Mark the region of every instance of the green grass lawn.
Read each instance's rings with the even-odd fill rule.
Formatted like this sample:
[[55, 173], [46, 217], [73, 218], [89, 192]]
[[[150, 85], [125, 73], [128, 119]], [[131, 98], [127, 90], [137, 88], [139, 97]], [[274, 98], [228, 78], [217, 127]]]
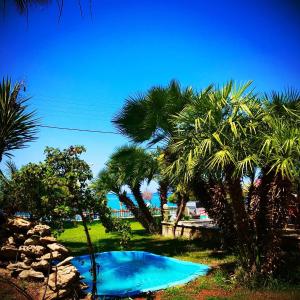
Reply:
[[[300, 291], [298, 286], [289, 287], [285, 286], [283, 291], [273, 290], [252, 291], [238, 286], [232, 283], [230, 276], [234, 269], [236, 260], [234, 255], [220, 251], [218, 251], [218, 245], [214, 243], [197, 240], [191, 241], [184, 239], [177, 239], [167, 238], [157, 235], [146, 234], [141, 225], [136, 222], [131, 222], [132, 233], [132, 237], [127, 250], [141, 250], [163, 255], [169, 256], [184, 260], [207, 264], [212, 267], [212, 271], [208, 276], [200, 277], [196, 280], [184, 286], [171, 288], [158, 293], [154, 299], [169, 300], [186, 300], [201, 299], [205, 300], [232, 299], [259, 299], [263, 300], [270, 299], [282, 299], [286, 300], [293, 299], [300, 299]], [[64, 232], [58, 236], [58, 240], [70, 249], [73, 256], [80, 255], [88, 253], [85, 236], [82, 225], [80, 223], [75, 226], [73, 224], [69, 224]], [[105, 228], [98, 222], [94, 222], [90, 227], [90, 233], [96, 252], [100, 252], [116, 250], [120, 250], [118, 234], [105, 232]]]

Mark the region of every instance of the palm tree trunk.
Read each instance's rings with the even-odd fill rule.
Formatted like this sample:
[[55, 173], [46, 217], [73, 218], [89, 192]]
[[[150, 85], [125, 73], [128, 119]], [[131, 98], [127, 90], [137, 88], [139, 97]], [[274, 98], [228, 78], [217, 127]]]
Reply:
[[143, 216], [147, 221], [149, 225], [149, 229], [151, 233], [159, 233], [160, 230], [155, 222], [155, 220], [151, 213], [149, 209], [146, 205], [142, 196], [140, 189], [140, 184], [137, 185], [133, 187], [132, 186], [130, 187], [133, 194], [138, 204], [140, 211]]
[[186, 205], [189, 200], [189, 196], [186, 194], [184, 192], [182, 196], [180, 193], [180, 203], [178, 208], [177, 209], [177, 214], [173, 227], [173, 235], [175, 238], [176, 233], [176, 229], [179, 222], [182, 219]]
[[149, 224], [148, 220], [145, 219], [144, 216], [141, 215], [140, 210], [127, 195], [123, 194], [118, 194], [118, 195], [120, 202], [124, 203], [126, 207], [134, 216], [137, 221], [140, 222], [147, 232], [150, 232]]
[[81, 214], [82, 222], [84, 229], [87, 241], [88, 248], [91, 261], [91, 270], [93, 278], [92, 291], [92, 299], [95, 299], [97, 292], [97, 278], [96, 263], [94, 251], [88, 228], [87, 225], [87, 221], [85, 216], [82, 212]]
[[168, 183], [165, 181], [160, 181], [159, 184], [159, 189], [160, 201], [160, 205], [161, 215], [163, 219], [163, 208], [164, 204], [167, 204], [167, 199], [168, 187]]
[[234, 177], [233, 172], [233, 168], [228, 168], [225, 177], [228, 193], [230, 197], [232, 205], [234, 221], [236, 227], [237, 237], [237, 244], [240, 255], [243, 258], [242, 263], [244, 268], [247, 269], [251, 266], [255, 258], [252, 248], [253, 244], [252, 237], [249, 225], [249, 219], [246, 210], [245, 205], [245, 201], [241, 185], [240, 178]]

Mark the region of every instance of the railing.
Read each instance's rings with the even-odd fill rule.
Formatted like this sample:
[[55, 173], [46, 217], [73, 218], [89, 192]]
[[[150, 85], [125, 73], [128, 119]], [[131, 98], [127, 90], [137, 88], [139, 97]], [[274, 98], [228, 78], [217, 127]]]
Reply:
[[[112, 209], [112, 216], [118, 218], [132, 218], [134, 217], [131, 211], [127, 209], [115, 210], [117, 209]], [[161, 214], [160, 208], [156, 207], [152, 207], [151, 209], [150, 207], [151, 214], [155, 216], [160, 216]]]

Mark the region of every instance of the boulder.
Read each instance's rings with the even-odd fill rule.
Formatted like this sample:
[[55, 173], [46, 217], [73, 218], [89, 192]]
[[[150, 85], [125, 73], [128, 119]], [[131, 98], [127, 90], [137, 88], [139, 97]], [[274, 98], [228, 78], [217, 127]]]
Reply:
[[36, 245], [30, 245], [28, 246], [20, 246], [19, 249], [20, 252], [26, 254], [24, 255], [33, 256], [42, 256], [44, 254], [45, 250], [46, 249], [42, 246]]
[[47, 246], [50, 250], [60, 252], [58, 253], [65, 254], [66, 254], [70, 251], [67, 248], [62, 245], [57, 243], [52, 243], [54, 244], [48, 244]]
[[18, 270], [29, 270], [30, 268], [31, 267], [27, 265], [23, 262], [18, 262], [16, 263], [11, 263], [8, 265], [7, 265], [6, 269], [11, 270], [9, 271]]
[[39, 234], [41, 236], [47, 236], [51, 235], [51, 228], [47, 225], [39, 224], [33, 227], [35, 228], [32, 228], [33, 234]]
[[39, 241], [37, 239], [29, 238], [25, 240], [24, 243], [25, 246], [34, 245], [39, 245]]
[[[62, 254], [57, 251], [53, 251], [52, 253], [52, 259], [60, 259], [62, 256]], [[39, 259], [44, 260], [50, 260], [51, 258], [51, 254], [49, 253], [48, 253], [44, 255]]]
[[55, 243], [57, 242], [56, 238], [55, 238], [51, 236], [45, 236], [40, 238], [40, 243], [45, 244], [45, 245]]
[[7, 223], [8, 227], [9, 228], [15, 231], [25, 232], [31, 228], [32, 224], [32, 223], [24, 219], [15, 217], [17, 218], [9, 218]]
[[34, 262], [31, 264], [32, 269], [36, 270], [37, 271], [44, 271], [44, 272], [48, 270], [49, 266], [49, 262], [45, 260], [40, 260], [42, 261]]
[[44, 281], [44, 277], [45, 278], [42, 272], [35, 271], [31, 269], [29, 270], [25, 270], [20, 273], [19, 276], [20, 279], [36, 281]]
[[6, 259], [16, 259], [17, 255], [18, 255], [19, 251], [14, 245], [3, 245], [5, 246], [1, 247], [0, 253], [0, 257], [2, 257]]
[[69, 256], [71, 257], [68, 257], [62, 261], [57, 264], [56, 266], [59, 267], [61, 266], [70, 264], [70, 261], [75, 257]]
[[72, 265], [67, 265], [69, 266], [61, 266], [57, 268], [57, 272], [54, 272], [50, 274], [48, 284], [52, 290], [55, 289], [64, 289], [68, 287], [74, 283], [75, 281], [79, 279], [79, 273], [76, 268]]

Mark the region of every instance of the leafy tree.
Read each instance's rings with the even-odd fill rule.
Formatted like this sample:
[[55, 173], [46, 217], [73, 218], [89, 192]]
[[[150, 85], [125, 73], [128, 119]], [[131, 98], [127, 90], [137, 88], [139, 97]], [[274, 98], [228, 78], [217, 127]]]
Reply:
[[33, 219], [37, 219], [59, 224], [61, 225], [66, 218], [73, 218], [77, 215], [81, 216], [82, 222], [87, 240], [88, 249], [91, 257], [91, 261], [93, 276], [93, 287], [94, 293], [96, 286], [96, 265], [93, 246], [89, 233], [88, 224], [93, 218], [93, 214], [99, 214], [100, 219], [108, 231], [118, 230], [123, 234], [122, 245], [125, 246], [129, 238], [130, 225], [113, 220], [110, 212], [103, 197], [95, 195], [90, 186], [90, 181], [92, 178], [92, 173], [89, 165], [79, 157], [86, 149], [81, 146], [72, 146], [63, 150], [47, 147], [45, 151], [46, 156], [45, 161], [38, 164], [28, 164], [13, 174], [9, 184], [9, 197], [16, 200], [14, 202], [18, 204], [16, 209], [25, 211], [30, 213]]
[[11, 151], [26, 147], [29, 142], [35, 140], [36, 133], [37, 121], [34, 116], [34, 112], [28, 112], [27, 110], [26, 101], [29, 99], [24, 99], [20, 97], [20, 91], [23, 85], [19, 83], [12, 87], [10, 79], [3, 79], [0, 85], [0, 129], [1, 127], [0, 136], [0, 163], [2, 160], [3, 156], [12, 157]]

